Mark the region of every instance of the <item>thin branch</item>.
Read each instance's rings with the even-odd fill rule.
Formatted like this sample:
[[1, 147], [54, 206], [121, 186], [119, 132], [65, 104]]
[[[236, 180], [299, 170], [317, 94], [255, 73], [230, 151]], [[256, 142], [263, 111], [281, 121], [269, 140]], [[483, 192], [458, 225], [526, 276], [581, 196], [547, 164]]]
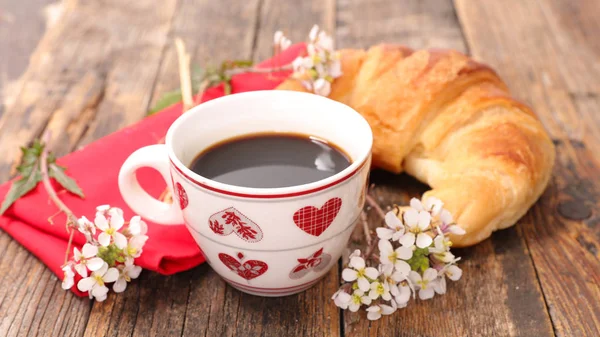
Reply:
[[192, 90], [190, 70], [190, 55], [186, 51], [184, 42], [180, 38], [176, 38], [175, 43], [177, 52], [179, 68], [180, 79], [180, 83], [183, 101], [183, 106], [185, 112], [194, 106], [192, 95]]
[[40, 167], [43, 185], [52, 201], [67, 217], [66, 229], [70, 234], [66, 253], [65, 254], [65, 264], [67, 263], [74, 233], [73, 229], [76, 225], [78, 220], [74, 214], [60, 199], [57, 194], [50, 181], [48, 170], [48, 160], [50, 132], [46, 132], [43, 138], [44, 147], [40, 157]]
[[366, 212], [363, 210], [360, 215], [360, 218], [362, 225], [364, 233], [367, 243], [368, 246], [370, 246], [372, 242], [372, 240], [368, 223], [367, 216]]
[[258, 68], [254, 67], [244, 68], [237, 68], [231, 69], [226, 71], [226, 74], [231, 76], [243, 73], [269, 73], [281, 71], [292, 70], [293, 68], [291, 64], [286, 65], [273, 68]]
[[385, 213], [383, 210], [373, 198], [367, 192], [366, 197], [366, 201], [369, 206], [372, 207], [381, 218], [383, 221], [385, 218]]

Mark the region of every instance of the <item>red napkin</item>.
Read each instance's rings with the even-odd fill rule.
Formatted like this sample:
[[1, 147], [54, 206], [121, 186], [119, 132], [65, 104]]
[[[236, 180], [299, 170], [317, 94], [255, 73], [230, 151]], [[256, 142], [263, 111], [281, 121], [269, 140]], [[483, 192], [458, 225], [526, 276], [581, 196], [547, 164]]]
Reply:
[[[172, 122], [182, 114], [182, 104], [176, 104], [134, 125], [118, 131], [58, 160], [59, 164], [68, 168], [67, 173], [76, 180], [86, 194], [86, 198], [82, 199], [69, 193], [59, 193], [60, 197], [77, 217], [84, 216], [93, 219], [96, 206], [107, 204], [123, 209], [126, 220], [135, 215], [125, 203], [120, 194], [117, 183], [118, 172], [122, 164], [130, 154], [141, 147], [159, 142], [165, 135]], [[57, 212], [56, 206], [50, 202], [44, 187], [40, 184], [36, 189], [16, 202], [0, 219], [0, 229], [5, 231], [42, 261], [62, 280], [63, 275], [62, 266], [69, 236], [65, 228], [65, 218], [63, 214], [53, 217], [54, 226], [48, 222], [48, 218]], [[189, 269], [205, 261], [192, 237], [184, 226], [163, 226], [148, 222], [148, 233], [149, 239], [145, 245], [143, 253], [135, 262], [143, 268], [168, 275]], [[232, 93], [260, 90], [274, 89], [290, 72], [282, 72], [273, 74], [262, 74], [250, 73], [237, 75], [232, 78]], [[150, 194], [157, 196], [164, 190], [165, 184], [158, 173], [150, 169], [141, 169], [136, 176]], [[291, 47], [277, 56], [260, 64], [259, 67], [271, 67], [288, 64], [306, 48], [302, 43]], [[222, 96], [224, 92], [222, 87], [216, 87], [205, 92], [202, 102]], [[74, 246], [81, 247], [85, 242], [83, 235], [77, 232], [74, 239]], [[0, 195], [5, 196], [10, 186], [10, 182], [0, 186]], [[75, 287], [72, 290], [82, 296]]]

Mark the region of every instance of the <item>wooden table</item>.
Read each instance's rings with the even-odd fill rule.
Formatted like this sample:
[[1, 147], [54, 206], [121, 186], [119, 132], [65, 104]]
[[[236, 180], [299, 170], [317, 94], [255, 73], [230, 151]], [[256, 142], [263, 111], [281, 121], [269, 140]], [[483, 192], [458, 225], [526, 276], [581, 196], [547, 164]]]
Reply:
[[[53, 130], [52, 146], [58, 154], [65, 154], [143, 118], [160, 94], [178, 87], [178, 72], [173, 37], [183, 37], [197, 64], [234, 58], [267, 59], [274, 30], [283, 29], [295, 41], [301, 41], [315, 22], [334, 34], [339, 47], [366, 47], [382, 41], [406, 44], [414, 48], [437, 47], [458, 49], [492, 65], [508, 83], [517, 97], [532, 105], [553, 138], [558, 152], [553, 179], [539, 202], [514, 227], [494, 234], [491, 238], [474, 247], [456, 251], [462, 257], [463, 279], [449, 286], [448, 294], [429, 301], [412, 303], [410, 308], [376, 322], [367, 321], [365, 315], [339, 311], [329, 299], [339, 284], [340, 268], [335, 268], [318, 285], [296, 296], [268, 299], [242, 294], [227, 285], [206, 265], [169, 277], [147, 271], [121, 295], [111, 295], [104, 303], [95, 303], [61, 290], [60, 284], [45, 266], [4, 233], [0, 232], [0, 335], [5, 336], [148, 336], [234, 336], [369, 336], [600, 336], [600, 210], [600, 159], [600, 1], [545, 0], [531, 1], [463, 0], [311, 0], [299, 1], [253, 0], [240, 1], [188, 0], [64, 0], [62, 16], [42, 34], [44, 25], [40, 13], [45, 0], [0, 1], [0, 88], [5, 88], [0, 113], [0, 182], [9, 179], [19, 146], [30, 142], [45, 130]], [[374, 172], [375, 194], [381, 204], [404, 203], [427, 188], [410, 177]], [[355, 245], [361, 240], [360, 232], [352, 238]], [[22, 63], [30, 55], [29, 66]]]

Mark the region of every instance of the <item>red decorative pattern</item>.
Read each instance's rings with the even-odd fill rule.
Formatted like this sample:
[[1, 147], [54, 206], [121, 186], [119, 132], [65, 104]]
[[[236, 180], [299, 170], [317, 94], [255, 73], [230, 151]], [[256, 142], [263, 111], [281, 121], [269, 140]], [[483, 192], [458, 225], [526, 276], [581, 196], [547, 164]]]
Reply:
[[176, 189], [179, 200], [179, 204], [182, 210], [186, 208], [187, 207], [189, 202], [188, 199], [187, 192], [186, 194], [185, 190], [182, 185], [178, 182], [176, 184]]
[[236, 273], [241, 277], [247, 280], [253, 279], [263, 274], [268, 270], [268, 266], [265, 262], [257, 260], [250, 260], [243, 262], [242, 261], [244, 257], [242, 253], [238, 253], [239, 260], [229, 255], [221, 252], [218, 256], [221, 261], [231, 270]]
[[342, 204], [342, 199], [335, 197], [327, 201], [319, 210], [313, 206], [307, 206], [300, 209], [294, 213], [293, 220], [298, 227], [307, 233], [314, 236], [319, 236], [330, 226], [337, 215], [338, 214]]
[[211, 215], [208, 221], [210, 229], [217, 235], [226, 236], [234, 232], [243, 240], [252, 243], [260, 241], [263, 237], [263, 233], [260, 227], [253, 221], [233, 207], [231, 207]]
[[314, 253], [310, 256], [306, 258], [301, 258], [296, 260], [300, 263], [293, 268], [289, 275], [290, 279], [299, 279], [303, 277], [307, 274], [312, 270], [318, 272], [325, 270], [329, 264], [332, 258], [330, 254], [323, 253], [323, 247]]

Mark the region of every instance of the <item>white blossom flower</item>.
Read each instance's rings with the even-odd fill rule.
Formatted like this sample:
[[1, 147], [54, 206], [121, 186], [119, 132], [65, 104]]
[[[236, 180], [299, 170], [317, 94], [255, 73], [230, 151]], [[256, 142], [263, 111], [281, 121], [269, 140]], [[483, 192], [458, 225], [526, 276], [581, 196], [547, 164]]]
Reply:
[[135, 215], [137, 216], [132, 217], [129, 223], [128, 228], [130, 234], [135, 236], [138, 235], [146, 235], [148, 230], [148, 226], [147, 225], [141, 218], [142, 217]]
[[124, 222], [122, 215], [122, 210], [120, 213], [119, 210], [120, 209], [112, 208], [107, 212], [111, 213], [110, 216], [110, 220], [101, 212], [97, 213], [94, 221], [96, 225], [102, 232], [98, 235], [98, 240], [101, 245], [106, 247], [106, 246], [110, 245], [112, 239], [117, 247], [121, 249], [127, 245], [127, 238], [123, 234], [118, 231], [123, 226]]
[[342, 277], [346, 282], [351, 282], [356, 280], [359, 288], [362, 292], [367, 292], [370, 288], [371, 280], [376, 280], [379, 274], [376, 268], [370, 267], [366, 267], [365, 261], [363, 258], [355, 256], [350, 259], [349, 266], [351, 268], [345, 268], [342, 273]]
[[97, 206], [96, 209], [97, 212], [103, 213], [107, 211], [111, 208], [110, 205], [99, 205], [101, 206]]
[[290, 40], [286, 37], [285, 36], [282, 31], [276, 31], [274, 35], [274, 44], [275, 46], [280, 48], [280, 50], [284, 50], [288, 48], [291, 44], [291, 40]]
[[432, 285], [435, 292], [441, 295], [445, 294], [446, 292], [446, 281], [444, 276], [439, 276], [433, 284], [434, 285]]
[[380, 253], [380, 262], [385, 265], [386, 264], [393, 264], [396, 269], [406, 274], [410, 271], [410, 265], [403, 260], [408, 260], [412, 257], [413, 253], [412, 249], [405, 246], [401, 246], [395, 249], [394, 250], [390, 241], [384, 240], [379, 240], [378, 246]]
[[435, 253], [433, 254], [434, 258], [442, 262], [447, 263], [453, 263], [451, 262], [455, 261], [455, 256], [449, 251], [444, 251], [446, 252], [439, 253]]
[[119, 270], [118, 278], [113, 285], [113, 290], [117, 293], [123, 292], [127, 286], [127, 282], [131, 282], [132, 279], [136, 279], [140, 274], [142, 270], [142, 268], [138, 266], [134, 265], [132, 260], [127, 260], [124, 265], [120, 265], [116, 268]]
[[456, 235], [463, 235], [467, 232], [465, 230], [456, 224], [454, 222], [453, 218], [451, 214], [448, 210], [444, 209], [442, 209], [439, 215], [439, 219], [442, 224], [443, 232], [445, 233], [449, 232]]
[[358, 311], [358, 310], [362, 304], [368, 305], [371, 304], [371, 298], [365, 295], [364, 292], [359, 289], [356, 289], [351, 296], [351, 299], [348, 308], [350, 311], [354, 312]]
[[74, 267], [78, 274], [84, 277], [88, 277], [88, 269], [91, 271], [95, 271], [101, 268], [105, 262], [100, 257], [96, 257], [98, 251], [98, 247], [89, 243], [85, 243], [83, 247], [81, 252], [74, 246], [74, 251], [73, 258], [76, 263]]
[[360, 257], [361, 253], [362, 252], [358, 249], [356, 249], [349, 255], [348, 259], [350, 260], [354, 257]]
[[398, 294], [394, 296], [394, 299], [396, 303], [399, 308], [403, 308], [407, 306], [409, 299], [410, 301], [411, 294], [413, 294], [411, 287], [409, 285], [408, 281], [403, 281], [397, 285]]
[[431, 237], [425, 231], [429, 228], [431, 221], [431, 214], [426, 211], [418, 211], [412, 208], [404, 212], [404, 222], [406, 226], [407, 233], [402, 236], [399, 241], [403, 246], [410, 247], [416, 243], [417, 247], [424, 248], [430, 246], [433, 241]]
[[424, 210], [431, 212], [432, 217], [433, 216], [437, 216], [439, 214], [443, 207], [443, 202], [439, 199], [435, 197], [429, 197], [425, 199], [423, 207], [426, 209]]
[[331, 59], [329, 66], [329, 75], [334, 78], [338, 78], [339, 77], [343, 74], [342, 72], [341, 61], [340, 61], [338, 56], [336, 54], [335, 59]]
[[91, 276], [83, 278], [78, 282], [77, 287], [80, 291], [84, 292], [89, 291], [91, 296], [93, 296], [97, 301], [101, 301], [105, 300], [108, 292], [108, 287], [104, 284], [116, 281], [118, 279], [119, 273], [116, 268], [109, 268], [108, 264], [104, 263], [104, 265], [99, 269], [93, 272]]
[[368, 312], [367, 317], [370, 320], [375, 320], [379, 319], [383, 315], [389, 315], [395, 312], [397, 308], [394, 301], [392, 301], [392, 306], [389, 306], [384, 304], [380, 304], [371, 306], [365, 310]]
[[453, 281], [457, 281], [461, 278], [462, 274], [462, 270], [457, 266], [453, 264], [450, 264], [445, 266], [440, 270], [439, 275], [444, 275], [446, 276]]
[[340, 307], [342, 309], [347, 309], [353, 297], [342, 289], [339, 289], [332, 297], [336, 306]]
[[378, 227], [376, 230], [378, 237], [383, 240], [389, 240], [398, 241], [403, 234], [404, 236], [405, 228], [401, 220], [394, 212], [390, 211], [385, 216], [385, 223], [387, 227]]
[[75, 274], [72, 268], [69, 264], [62, 267], [64, 274], [63, 280], [61, 285], [63, 290], [67, 290], [71, 288], [74, 284], [74, 278]]
[[124, 252], [128, 258], [133, 258], [131, 259], [138, 258], [142, 253], [143, 249], [142, 249], [146, 242], [148, 238], [148, 236], [144, 235], [137, 235], [132, 237], [131, 237], [127, 243], [125, 249], [124, 247]]
[[392, 296], [390, 292], [390, 288], [387, 282], [382, 283], [378, 281], [374, 281], [376, 282], [371, 283], [371, 289], [369, 292], [368, 296], [372, 299], [374, 300], [380, 297], [384, 300], [388, 301], [391, 300]]
[[419, 299], [424, 300], [429, 299], [433, 297], [435, 292], [433, 286], [436, 281], [438, 274], [436, 270], [432, 268], [428, 268], [423, 274], [423, 277], [418, 273], [414, 271], [411, 271], [409, 277], [410, 281], [414, 284], [417, 289], [419, 289]]
[[452, 243], [447, 236], [446, 238], [443, 233], [440, 233], [440, 234], [436, 236], [434, 240], [433, 239], [434, 246], [429, 248], [429, 253], [434, 253], [441, 254], [449, 250], [452, 245]]
[[77, 222], [77, 227], [78, 231], [82, 233], [86, 237], [86, 241], [88, 242], [92, 242], [93, 241], [93, 237], [96, 233], [96, 229], [95, 225], [84, 216], [82, 216]]
[[315, 94], [326, 97], [330, 94], [331, 90], [331, 83], [323, 78], [320, 78], [315, 81], [313, 86]]

